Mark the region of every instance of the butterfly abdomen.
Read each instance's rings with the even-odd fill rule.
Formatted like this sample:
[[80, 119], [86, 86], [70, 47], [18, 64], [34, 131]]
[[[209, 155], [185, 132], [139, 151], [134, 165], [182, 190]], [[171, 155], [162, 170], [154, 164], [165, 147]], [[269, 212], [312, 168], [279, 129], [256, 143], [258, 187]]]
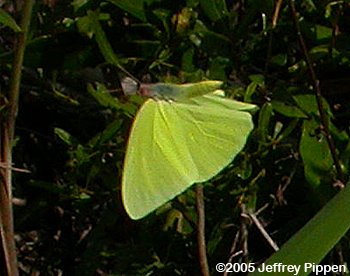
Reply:
[[185, 96], [186, 98], [190, 98], [200, 96], [211, 93], [218, 89], [222, 86], [222, 82], [220, 81], [202, 81], [202, 82], [186, 84], [181, 85], [182, 92]]

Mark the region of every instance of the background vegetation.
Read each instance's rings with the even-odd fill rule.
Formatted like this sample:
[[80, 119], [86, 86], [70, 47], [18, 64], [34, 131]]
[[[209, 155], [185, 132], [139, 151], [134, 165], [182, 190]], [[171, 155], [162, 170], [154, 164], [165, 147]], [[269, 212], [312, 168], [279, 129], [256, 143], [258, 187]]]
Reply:
[[[236, 99], [256, 103], [260, 108], [254, 119], [256, 128], [243, 151], [232, 164], [210, 182], [205, 184], [207, 252], [211, 274], [215, 275], [215, 263], [220, 262], [262, 262], [275, 251], [260, 230], [264, 229], [279, 247], [301, 228], [345, 183], [349, 172], [350, 56], [349, 1], [297, 1], [294, 11], [290, 1], [255, 0], [235, 1], [184, 0], [180, 1], [152, 0], [87, 0], [36, 1], [33, 9], [23, 68], [13, 154], [14, 167], [30, 171], [13, 171], [14, 216], [19, 268], [22, 275], [151, 275], [199, 275], [197, 252], [195, 194], [192, 188], [170, 204], [140, 221], [131, 221], [124, 212], [120, 197], [120, 183], [123, 158], [131, 122], [140, 103], [139, 98], [123, 96], [119, 80], [128, 73], [145, 82], [192, 82], [208, 79], [224, 80], [228, 94]], [[0, 119], [6, 114], [17, 30], [12, 21], [2, 14], [0, 38]], [[347, 236], [324, 258], [323, 263], [332, 264], [350, 263], [349, 242]], [[1, 8], [18, 22], [22, 14], [21, 2], [6, 1], [0, 1]], [[323, 96], [323, 101], [317, 102], [315, 95], [318, 85]], [[317, 78], [310, 75], [310, 60]], [[251, 216], [259, 218], [259, 224], [252, 222]]]

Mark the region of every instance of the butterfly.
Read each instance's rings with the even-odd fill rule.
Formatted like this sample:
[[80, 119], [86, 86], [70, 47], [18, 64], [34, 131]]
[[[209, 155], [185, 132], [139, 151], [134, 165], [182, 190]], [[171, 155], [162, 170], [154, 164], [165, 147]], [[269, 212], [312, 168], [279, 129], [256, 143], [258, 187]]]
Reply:
[[[222, 90], [217, 90], [222, 86], [222, 81], [203, 81], [201, 82], [178, 85], [165, 83], [141, 84], [138, 89], [138, 93], [149, 98], [138, 111], [134, 120], [129, 137], [125, 156], [122, 179], [122, 198], [125, 209], [132, 219], [138, 219], [142, 218], [183, 192], [193, 184], [207, 181], [216, 175], [231, 162], [244, 146], [248, 136], [253, 128], [252, 115], [248, 112], [257, 109], [255, 105], [236, 101], [224, 97]], [[124, 84], [123, 89], [136, 89], [135, 84], [128, 80]]]

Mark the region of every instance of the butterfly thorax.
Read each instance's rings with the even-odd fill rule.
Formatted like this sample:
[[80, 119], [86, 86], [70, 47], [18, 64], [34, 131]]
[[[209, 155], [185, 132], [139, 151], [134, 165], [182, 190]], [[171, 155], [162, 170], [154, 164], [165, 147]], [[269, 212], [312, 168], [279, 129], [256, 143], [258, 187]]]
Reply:
[[178, 85], [171, 84], [167, 83], [158, 83], [154, 84], [142, 84], [140, 87], [139, 92], [141, 96], [148, 97], [161, 100], [176, 100], [181, 98], [185, 95], [181, 95], [181, 92], [178, 86]]

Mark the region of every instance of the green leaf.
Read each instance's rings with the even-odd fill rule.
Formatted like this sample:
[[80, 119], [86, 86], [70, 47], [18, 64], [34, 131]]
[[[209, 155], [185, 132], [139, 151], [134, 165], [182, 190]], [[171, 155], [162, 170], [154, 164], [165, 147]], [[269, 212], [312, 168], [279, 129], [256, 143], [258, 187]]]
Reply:
[[254, 93], [255, 93], [258, 86], [264, 86], [264, 76], [257, 74], [255, 75], [250, 75], [249, 78], [251, 81], [251, 83], [247, 86], [244, 98], [245, 103], [246, 102], [252, 102], [252, 97]]
[[[263, 265], [271, 265], [279, 263], [293, 265], [299, 265], [302, 266], [297, 276], [304, 276], [309, 275], [312, 271], [303, 269], [306, 263], [313, 263], [318, 264], [337, 243], [348, 230], [350, 227], [349, 213], [350, 215], [350, 185], [347, 185], [345, 189], [341, 191], [335, 196], [299, 231], [288, 241], [283, 245], [281, 249], [266, 261]], [[269, 275], [273, 276], [284, 275], [296, 275], [288, 272], [266, 272], [263, 275]], [[256, 268], [255, 273], [251, 273], [248, 275], [262, 275]]]
[[[325, 58], [328, 56], [329, 56], [329, 46], [328, 44], [324, 44], [322, 45], [318, 45], [310, 49], [309, 52], [311, 58], [316, 61], [320, 59]], [[336, 52], [335, 48], [333, 52], [332, 50], [333, 56]]]
[[277, 140], [281, 141], [283, 139], [289, 137], [289, 136], [294, 130], [298, 125], [299, 121], [298, 119], [294, 119], [283, 129], [279, 134], [278, 132]]
[[248, 180], [251, 176], [253, 171], [252, 172], [252, 168], [253, 170], [250, 158], [249, 158], [245, 153], [244, 158], [238, 165], [238, 166], [233, 169], [234, 173], [239, 177], [244, 180]]
[[200, 5], [204, 12], [209, 18], [210, 20], [214, 21], [214, 22], [219, 20], [228, 15], [228, 10], [226, 4], [227, 3], [223, 0], [214, 0], [210, 1], [206, 0], [200, 0]]
[[[302, 111], [307, 114], [319, 116], [319, 111], [318, 106], [315, 95], [311, 94], [301, 94], [299, 95], [293, 96], [293, 99], [297, 104]], [[326, 100], [322, 98], [322, 105], [328, 115], [331, 117], [332, 115], [330, 108]]]
[[87, 90], [91, 96], [93, 96], [98, 103], [105, 107], [115, 108], [116, 109], [120, 109], [120, 105], [118, 101], [111, 95], [103, 85], [98, 84], [96, 90], [90, 83], [87, 88]]
[[287, 63], [287, 55], [285, 54], [278, 54], [280, 55], [276, 55], [272, 57], [271, 58], [269, 62], [274, 65], [278, 66], [282, 66], [281, 67], [286, 65]]
[[273, 109], [277, 112], [287, 117], [294, 118], [308, 118], [308, 115], [301, 110], [298, 106], [289, 105], [286, 103], [276, 100], [272, 100], [271, 104], [272, 104]]
[[330, 151], [325, 136], [319, 132], [319, 123], [312, 119], [310, 120], [304, 120], [302, 128], [302, 134], [300, 142], [300, 153], [303, 161], [304, 167], [304, 171], [307, 181], [315, 187], [319, 186], [323, 182], [330, 178], [330, 171], [332, 167], [333, 163]]
[[4, 25], [11, 28], [14, 32], [21, 32], [21, 28], [17, 25], [16, 21], [5, 11], [2, 9], [0, 9], [0, 24]]
[[186, 6], [190, 8], [194, 8], [194, 7], [198, 6], [199, 2], [199, 0], [186, 0]]
[[121, 64], [125, 63], [125, 61], [119, 58], [114, 52], [112, 47], [107, 38], [105, 33], [102, 28], [102, 27], [99, 22], [100, 15], [98, 12], [89, 10], [87, 14], [90, 21], [89, 23], [85, 22], [85, 24], [89, 24], [97, 42], [100, 50], [106, 61], [116, 66], [122, 70], [123, 71], [125, 71]]
[[112, 138], [117, 136], [118, 131], [119, 131], [122, 124], [122, 121], [118, 118], [112, 122], [104, 129], [102, 133], [100, 133], [92, 139], [87, 143], [93, 147], [97, 147], [108, 141], [110, 141]]
[[[97, 84], [97, 88], [95, 90], [94, 88], [90, 83], [87, 88], [88, 91], [91, 96], [95, 98], [96, 101], [104, 107], [109, 108], [111, 108], [117, 110], [123, 110], [125, 114], [131, 117], [136, 113], [137, 108], [136, 106], [140, 101], [135, 100], [136, 105], [132, 103], [131, 101], [124, 103], [120, 102], [119, 100], [111, 95], [103, 85], [99, 84]], [[141, 97], [135, 96], [139, 99]]]
[[91, 18], [88, 16], [82, 16], [84, 17], [79, 17], [76, 22], [79, 32], [80, 32], [86, 35], [90, 38], [92, 38], [94, 33], [92, 27], [91, 22]]
[[181, 67], [183, 71], [188, 72], [192, 72], [196, 71], [196, 68], [193, 63], [194, 61], [194, 49], [192, 48], [190, 48], [184, 52], [181, 59], [182, 65]]
[[208, 55], [213, 56], [217, 56], [228, 57], [231, 55], [232, 41], [226, 36], [218, 32], [211, 31], [202, 21], [196, 19], [196, 23], [194, 27], [193, 34], [190, 35], [190, 39], [194, 45], [196, 45], [201, 51], [205, 51]]
[[252, 74], [254, 75], [249, 75], [249, 80], [250, 78], [251, 82], [258, 84], [256, 85], [261, 85], [261, 86], [265, 84], [265, 77], [263, 75], [259, 74]]
[[305, 9], [306, 10], [309, 12], [311, 12], [317, 10], [316, 6], [313, 2], [313, 0], [303, 0], [301, 1], [303, 6]]
[[75, 12], [76, 11], [82, 7], [90, 1], [91, 0], [74, 0], [71, 4], [74, 8]]
[[270, 126], [270, 122], [273, 115], [273, 111], [271, 103], [265, 103], [261, 108], [259, 115], [258, 125], [257, 132], [259, 136], [259, 141], [263, 143], [265, 143], [271, 139], [270, 134], [269, 136]]
[[127, 12], [133, 16], [143, 21], [147, 21], [145, 10], [144, 7], [153, 3], [160, 0], [131, 0], [133, 1], [127, 0], [109, 0], [109, 2], [110, 2]]
[[212, 79], [222, 80], [224, 81], [227, 79], [226, 74], [226, 69], [230, 64], [230, 60], [227, 58], [219, 56], [218, 56], [213, 59], [210, 60], [209, 69], [209, 77]]
[[322, 39], [330, 40], [332, 37], [332, 28], [327, 27], [320, 25], [316, 25], [316, 39], [319, 40], [324, 40]]
[[73, 143], [74, 138], [67, 132], [64, 130], [59, 128], [55, 128], [54, 131], [57, 136], [64, 142], [68, 145], [71, 146]]
[[181, 12], [175, 15], [173, 15], [171, 22], [176, 25], [176, 32], [182, 35], [186, 36], [191, 27], [192, 24], [191, 24], [195, 19], [197, 17], [197, 13], [191, 8], [187, 7], [183, 8], [182, 8]]
[[45, 191], [54, 194], [62, 194], [65, 192], [64, 189], [59, 186], [54, 184], [54, 183], [44, 181], [36, 180], [30, 180], [28, 184], [29, 186], [37, 188], [43, 191]]

